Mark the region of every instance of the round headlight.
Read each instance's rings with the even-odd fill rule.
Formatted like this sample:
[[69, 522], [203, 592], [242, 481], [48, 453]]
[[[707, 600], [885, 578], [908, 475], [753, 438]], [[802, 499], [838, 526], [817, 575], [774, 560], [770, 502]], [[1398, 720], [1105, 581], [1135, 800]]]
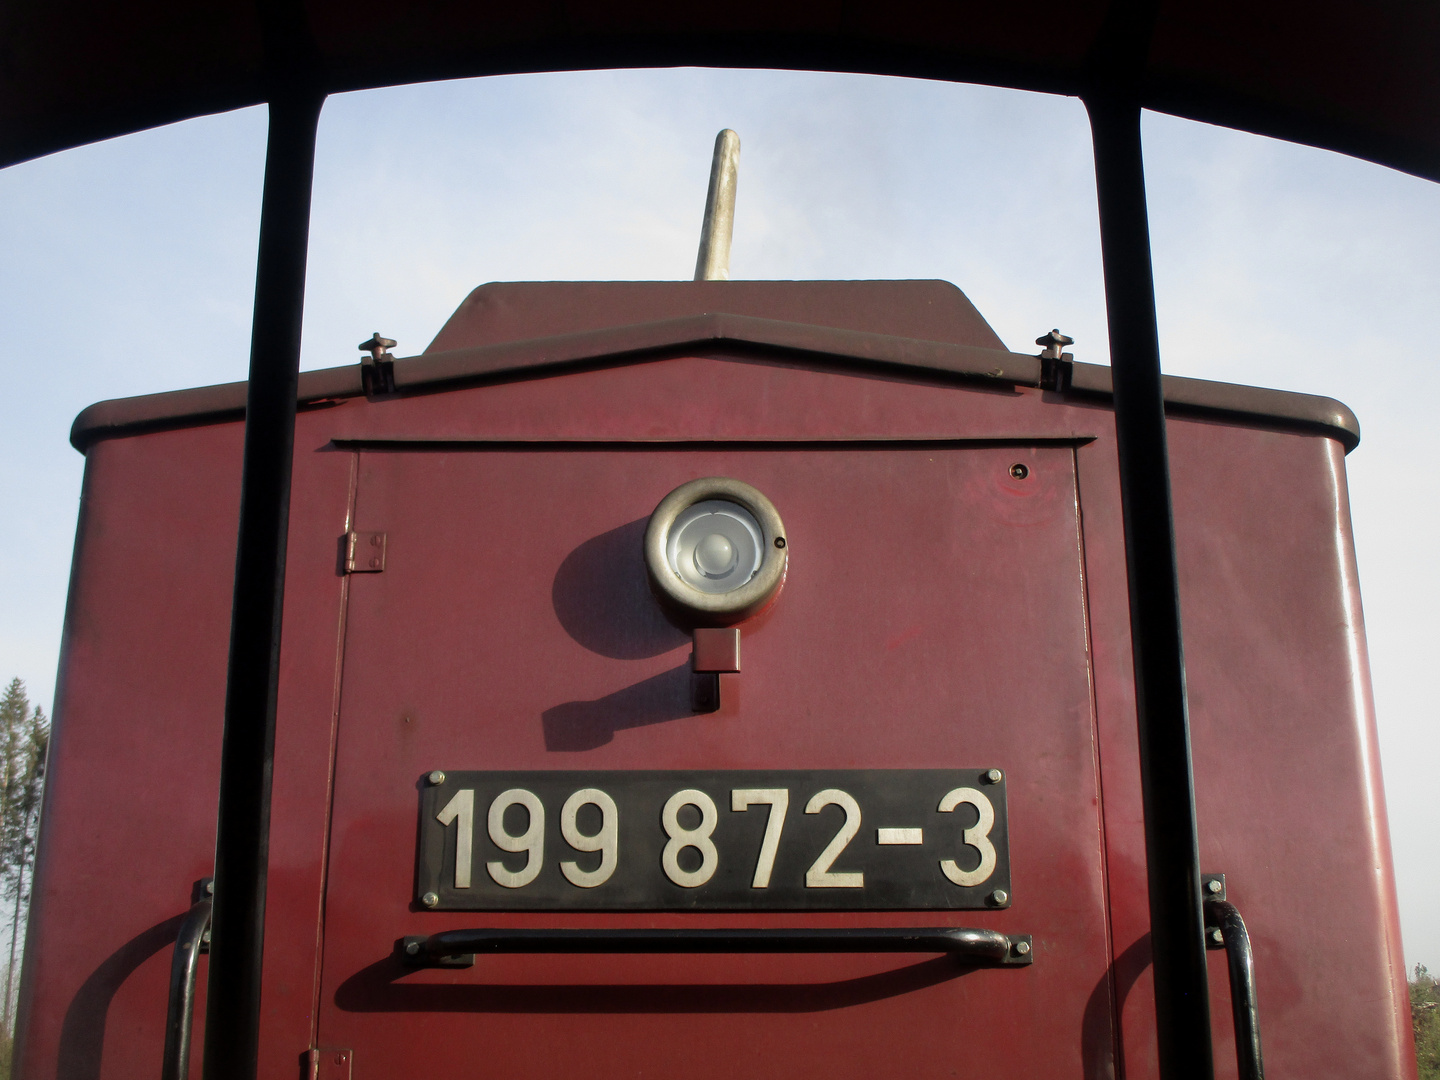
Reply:
[[766, 497], [750, 485], [728, 478], [715, 477], [691, 481], [667, 495], [652, 514], [645, 536], [646, 564], [653, 590], [664, 605], [692, 625], [728, 625], [752, 615], [767, 604], [782, 584], [787, 566], [787, 541], [779, 515]]

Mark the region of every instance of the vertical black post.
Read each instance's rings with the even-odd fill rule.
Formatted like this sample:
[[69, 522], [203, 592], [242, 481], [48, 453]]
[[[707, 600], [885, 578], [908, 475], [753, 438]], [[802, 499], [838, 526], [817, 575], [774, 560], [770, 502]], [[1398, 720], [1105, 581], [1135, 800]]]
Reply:
[[208, 1080], [254, 1080], [257, 1069], [272, 770], [291, 473], [315, 140], [323, 94], [301, 87], [272, 98], [261, 217], [247, 404], [239, 528], [222, 754], [212, 938], [209, 969], [203, 1076]]
[[1196, 820], [1161, 374], [1141, 142], [1138, 99], [1100, 94], [1086, 98], [1093, 132], [1128, 576], [1140, 746], [1160, 1072], [1164, 1080], [1212, 1080], [1213, 1068]]

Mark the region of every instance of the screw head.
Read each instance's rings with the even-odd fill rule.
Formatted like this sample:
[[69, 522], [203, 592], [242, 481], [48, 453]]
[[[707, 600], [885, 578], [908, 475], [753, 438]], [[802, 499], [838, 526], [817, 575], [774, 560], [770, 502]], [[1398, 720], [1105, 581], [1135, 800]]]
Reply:
[[983, 775], [984, 781], [988, 784], [998, 784], [1003, 778], [1003, 774], [1001, 770], [992, 768], [986, 771]]
[[1008, 903], [1009, 899], [1008, 893], [1002, 889], [997, 889], [992, 892], [989, 898], [992, 903], [997, 906], [1002, 906]]
[[1211, 879], [1206, 884], [1206, 890], [1212, 894], [1219, 894], [1223, 889], [1222, 883], [1217, 879]]
[[211, 880], [205, 882], [204, 891], [206, 895], [214, 895], [214, 882], [212, 878]]
[[420, 946], [418, 942], [411, 941], [407, 943], [404, 948], [405, 953], [410, 956], [417, 956], [420, 951]]
[[422, 895], [421, 901], [423, 905], [430, 908], [434, 908], [438, 905], [440, 898], [435, 892], [427, 892]]
[[1013, 948], [1015, 953], [1022, 956], [1028, 955], [1031, 950], [1031, 943], [1027, 941], [1022, 940], [1015, 943]]
[[429, 773], [427, 778], [429, 783], [435, 787], [444, 783], [446, 778], [445, 773], [441, 770], [434, 770]]
[[1217, 944], [1224, 944], [1224, 938], [1223, 931], [1219, 928], [1212, 928], [1209, 933], [1210, 939]]

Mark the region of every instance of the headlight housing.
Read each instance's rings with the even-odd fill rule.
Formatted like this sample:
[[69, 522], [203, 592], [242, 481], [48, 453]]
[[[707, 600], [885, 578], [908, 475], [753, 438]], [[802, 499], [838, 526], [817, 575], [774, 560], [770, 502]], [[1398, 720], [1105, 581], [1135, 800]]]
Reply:
[[753, 486], [731, 478], [709, 476], [680, 486], [662, 500], [650, 518], [644, 541], [646, 566], [653, 591], [670, 612], [690, 626], [723, 626], [735, 624], [767, 606], [782, 585], [788, 565], [788, 543], [783, 524], [772, 503]]

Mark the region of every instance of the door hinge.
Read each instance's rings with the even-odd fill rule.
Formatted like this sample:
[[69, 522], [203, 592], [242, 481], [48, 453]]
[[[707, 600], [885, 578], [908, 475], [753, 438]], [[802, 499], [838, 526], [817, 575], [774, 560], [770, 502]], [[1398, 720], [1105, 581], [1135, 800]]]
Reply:
[[345, 535], [345, 554], [344, 567], [346, 573], [367, 573], [382, 572], [385, 567], [387, 537], [385, 532], [361, 532], [351, 531]]
[[354, 1053], [348, 1048], [334, 1048], [326, 1049], [312, 1048], [306, 1052], [307, 1080], [351, 1080], [351, 1065]]

